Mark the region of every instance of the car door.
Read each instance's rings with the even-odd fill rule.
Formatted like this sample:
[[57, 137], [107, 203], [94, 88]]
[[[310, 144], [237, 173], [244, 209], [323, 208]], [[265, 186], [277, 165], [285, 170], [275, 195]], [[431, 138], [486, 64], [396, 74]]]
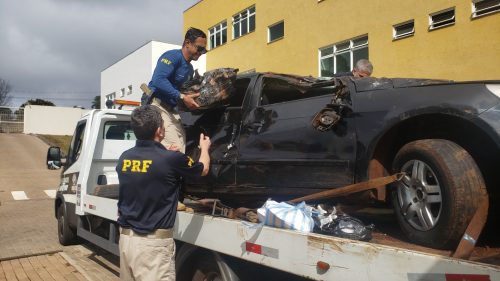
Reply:
[[186, 188], [191, 192], [198, 192], [215, 191], [235, 185], [235, 165], [237, 153], [236, 146], [240, 130], [242, 118], [243, 102], [249, 86], [253, 78], [251, 77], [239, 77], [235, 84], [235, 92], [228, 101], [226, 105], [221, 106], [200, 112], [186, 112], [182, 114], [181, 118], [185, 126], [187, 139], [186, 148], [186, 154], [190, 155], [194, 159], [198, 159], [200, 151], [198, 147], [200, 133], [210, 136], [211, 144], [210, 152], [211, 162], [209, 174], [203, 178], [187, 180]]
[[264, 76], [260, 84], [261, 90], [253, 92], [258, 96], [253, 101], [253, 107], [244, 118], [241, 131], [236, 170], [236, 181], [239, 188], [244, 189], [249, 193], [257, 192], [272, 195], [295, 195], [309, 193], [316, 190], [337, 187], [353, 183], [354, 162], [356, 153], [356, 139], [353, 120], [352, 116], [343, 116], [342, 122], [334, 128], [325, 132], [321, 132], [313, 128], [311, 122], [315, 114], [331, 102], [333, 91], [333, 86], [302, 91], [284, 79], [268, 78]]

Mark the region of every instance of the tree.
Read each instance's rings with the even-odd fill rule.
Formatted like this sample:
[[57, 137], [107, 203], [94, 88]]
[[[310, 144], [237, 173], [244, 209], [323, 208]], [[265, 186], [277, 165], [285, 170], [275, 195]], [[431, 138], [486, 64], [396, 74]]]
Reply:
[[101, 97], [99, 96], [95, 96], [92, 102], [92, 106], [90, 106], [94, 109], [100, 109], [101, 107]]
[[0, 106], [5, 106], [9, 104], [10, 102], [11, 97], [9, 94], [11, 87], [5, 79], [0, 78]]
[[27, 105], [34, 105], [51, 106], [55, 106], [55, 104], [53, 102], [36, 98], [38, 99], [30, 99], [26, 102], [24, 103], [19, 107], [23, 108]]

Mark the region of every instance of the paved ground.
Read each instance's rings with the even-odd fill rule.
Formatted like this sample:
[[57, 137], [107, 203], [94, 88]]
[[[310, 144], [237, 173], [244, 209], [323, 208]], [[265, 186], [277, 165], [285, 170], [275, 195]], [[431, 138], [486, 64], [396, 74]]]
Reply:
[[0, 281], [7, 280], [93, 280], [97, 281], [118, 280], [119, 266], [119, 259], [91, 245], [87, 244], [63, 247], [59, 243], [57, 237], [57, 221], [54, 216], [53, 201], [54, 192], [59, 183], [60, 170], [47, 170], [45, 162], [46, 152], [49, 146], [36, 137], [22, 134], [6, 134], [0, 133], [0, 188]]
[[[0, 260], [8, 259], [30, 255], [43, 254], [62, 250], [57, 239], [57, 222], [53, 214], [53, 201], [44, 190], [55, 190], [59, 182], [60, 171], [48, 170], [45, 163], [46, 153], [48, 146], [36, 137], [22, 134], [0, 134], [0, 184]], [[12, 191], [23, 191], [28, 199], [24, 200], [15, 200]]]

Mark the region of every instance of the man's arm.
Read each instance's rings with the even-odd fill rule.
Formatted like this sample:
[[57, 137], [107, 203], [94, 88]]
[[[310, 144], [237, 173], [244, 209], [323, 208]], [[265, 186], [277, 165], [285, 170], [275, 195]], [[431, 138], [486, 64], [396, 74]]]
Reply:
[[201, 176], [204, 176], [208, 174], [209, 170], [210, 163], [209, 148], [211, 144], [211, 142], [208, 136], [206, 136], [202, 133], [201, 135], [200, 133], [200, 138], [199, 143], [201, 151], [199, 162], [203, 164], [203, 170]]
[[170, 98], [174, 99], [178, 99], [180, 96], [180, 92], [174, 88], [172, 84], [169, 79], [175, 74], [175, 66], [177, 63], [174, 55], [166, 53], [160, 57], [158, 61], [152, 77], [151, 86], [159, 90], [155, 92], [156, 97], [164, 101]]

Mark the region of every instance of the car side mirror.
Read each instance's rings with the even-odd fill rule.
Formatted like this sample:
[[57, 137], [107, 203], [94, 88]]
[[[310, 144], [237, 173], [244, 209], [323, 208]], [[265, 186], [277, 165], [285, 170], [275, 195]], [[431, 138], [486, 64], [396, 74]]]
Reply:
[[47, 168], [52, 170], [59, 169], [60, 169], [63, 163], [62, 164], [61, 156], [61, 152], [60, 147], [52, 146], [48, 149], [46, 162], [47, 164]]

